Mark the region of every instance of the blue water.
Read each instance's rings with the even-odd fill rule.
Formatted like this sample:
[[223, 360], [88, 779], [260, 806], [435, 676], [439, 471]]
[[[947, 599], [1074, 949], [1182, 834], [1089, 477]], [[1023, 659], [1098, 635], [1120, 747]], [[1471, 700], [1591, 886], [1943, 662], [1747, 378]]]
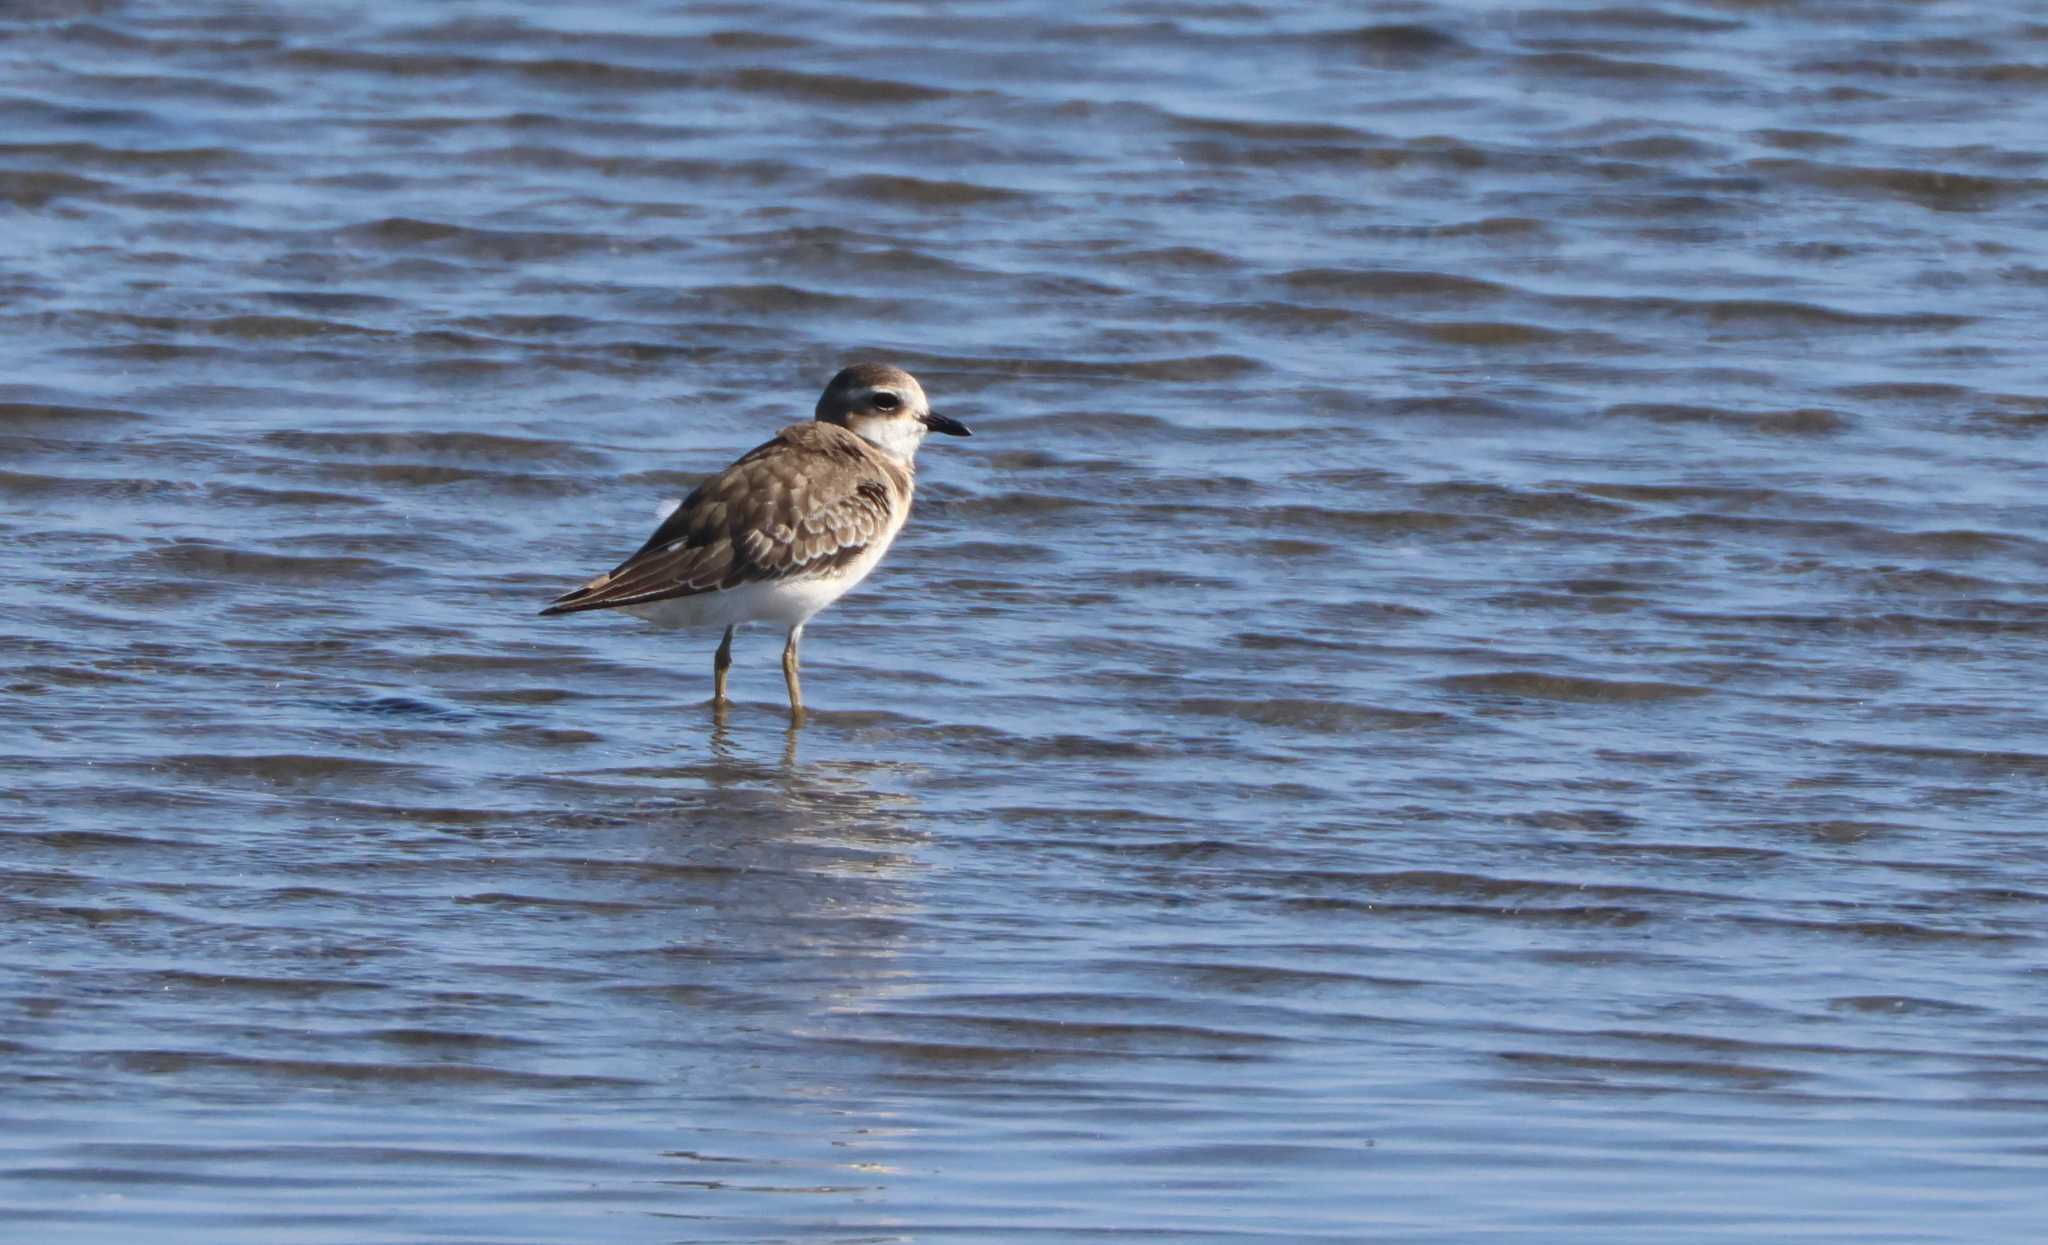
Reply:
[[[2035, 689], [2048, 645], [2048, 402], [2039, 367], [2046, 26], [2022, 5], [1178, 5], [306, 5], [267, 9], [117, 1], [0, 12], [0, 871], [0, 1218], [22, 1240], [81, 1242], [1737, 1241], [2034, 1243], [2044, 1220], [2047, 725]], [[741, 636], [729, 719], [707, 707], [715, 637], [533, 611], [639, 545], [663, 501], [808, 411], [833, 370], [862, 357], [900, 362], [977, 435], [925, 448], [916, 516], [878, 573], [806, 632], [806, 723], [789, 727], [772, 632]]]

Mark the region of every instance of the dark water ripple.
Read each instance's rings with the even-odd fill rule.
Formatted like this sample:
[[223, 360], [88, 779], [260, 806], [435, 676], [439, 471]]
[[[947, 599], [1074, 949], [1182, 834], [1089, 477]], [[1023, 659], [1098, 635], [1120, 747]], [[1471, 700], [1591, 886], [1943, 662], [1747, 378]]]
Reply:
[[[0, 323], [11, 346], [0, 409], [0, 1220], [65, 1241], [1765, 1240], [2034, 1242], [2044, 1216], [2048, 721], [2033, 690], [2048, 647], [2048, 397], [2040, 367], [2047, 26], [2022, 6], [1647, 4], [932, 6], [241, 6], [37, 0], [0, 10]], [[807, 408], [821, 378], [863, 354], [900, 360], [978, 435], [927, 454], [917, 521], [874, 584], [812, 629], [809, 725], [786, 731], [768, 636], [743, 639], [729, 724], [703, 710], [710, 643], [600, 619], [542, 624], [536, 604], [638, 542], [663, 500]]]

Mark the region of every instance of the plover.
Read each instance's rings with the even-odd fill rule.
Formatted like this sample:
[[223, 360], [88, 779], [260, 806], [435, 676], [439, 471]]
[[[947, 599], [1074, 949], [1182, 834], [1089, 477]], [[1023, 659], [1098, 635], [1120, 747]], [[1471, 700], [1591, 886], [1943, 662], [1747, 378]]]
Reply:
[[933, 411], [918, 381], [897, 367], [863, 362], [834, 375], [816, 405], [814, 421], [789, 426], [699, 486], [670, 513], [641, 548], [617, 567], [553, 601], [542, 616], [617, 607], [666, 627], [722, 626], [725, 632], [714, 657], [714, 705], [724, 707], [734, 631], [747, 622], [775, 622], [789, 627], [782, 661], [793, 718], [802, 719], [798, 650], [805, 623], [864, 579], [888, 549], [908, 517], [914, 493], [914, 454], [929, 431], [969, 437], [966, 425]]

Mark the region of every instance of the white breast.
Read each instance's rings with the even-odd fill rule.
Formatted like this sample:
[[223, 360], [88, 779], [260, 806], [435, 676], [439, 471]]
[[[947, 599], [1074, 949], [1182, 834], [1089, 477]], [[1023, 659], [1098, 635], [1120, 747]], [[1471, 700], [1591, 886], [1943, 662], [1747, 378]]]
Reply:
[[804, 623], [856, 586], [875, 568], [901, 530], [908, 515], [908, 506], [899, 507], [884, 532], [855, 560], [833, 573], [749, 583], [730, 589], [624, 607], [630, 613], [664, 627], [722, 627], [751, 622], [771, 622], [790, 628]]

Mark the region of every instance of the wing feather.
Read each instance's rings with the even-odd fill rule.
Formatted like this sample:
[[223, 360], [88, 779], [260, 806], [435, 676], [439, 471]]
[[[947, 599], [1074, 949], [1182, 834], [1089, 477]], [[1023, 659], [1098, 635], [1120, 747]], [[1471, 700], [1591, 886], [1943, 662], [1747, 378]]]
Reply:
[[855, 435], [833, 425], [811, 423], [789, 427], [698, 487], [664, 520], [642, 548], [611, 571], [554, 600], [543, 615], [634, 605], [737, 587], [747, 583], [835, 573], [888, 534], [896, 491], [909, 492], [910, 477]]

